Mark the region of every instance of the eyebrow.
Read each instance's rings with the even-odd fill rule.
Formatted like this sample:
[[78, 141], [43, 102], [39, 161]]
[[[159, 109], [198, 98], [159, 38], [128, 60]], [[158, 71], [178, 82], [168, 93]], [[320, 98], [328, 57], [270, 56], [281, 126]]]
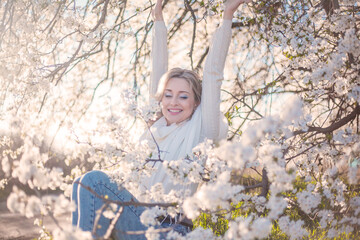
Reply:
[[[187, 91], [178, 91], [181, 93], [188, 93], [189, 95], [189, 92]], [[165, 91], [169, 91], [172, 92], [172, 90], [170, 89], [165, 89]]]

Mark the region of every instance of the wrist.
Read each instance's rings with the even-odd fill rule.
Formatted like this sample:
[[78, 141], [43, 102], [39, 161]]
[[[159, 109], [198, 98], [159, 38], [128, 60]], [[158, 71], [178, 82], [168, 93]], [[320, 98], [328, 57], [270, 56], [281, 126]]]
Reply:
[[163, 20], [163, 15], [161, 11], [159, 11], [153, 10], [152, 12], [152, 16], [154, 21], [163, 21], [164, 19]]
[[155, 15], [154, 18], [155, 21], [163, 21], [164, 20], [162, 15]]

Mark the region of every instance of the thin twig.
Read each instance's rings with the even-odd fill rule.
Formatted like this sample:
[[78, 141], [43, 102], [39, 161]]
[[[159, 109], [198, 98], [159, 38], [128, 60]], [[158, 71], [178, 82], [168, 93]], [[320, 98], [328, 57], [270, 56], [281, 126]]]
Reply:
[[98, 223], [101, 217], [104, 210], [108, 205], [108, 203], [106, 203], [102, 205], [100, 209], [97, 210], [96, 215], [94, 222], [93, 228], [92, 230], [92, 234], [97, 237], [96, 228], [97, 230]]
[[116, 223], [120, 217], [122, 212], [123, 212], [123, 207], [120, 207], [115, 216], [112, 220], [111, 223], [104, 236], [105, 239], [108, 239], [111, 235], [112, 231], [115, 227]]
[[116, 204], [120, 206], [132, 206], [136, 207], [140, 206], [151, 207], [157, 207], [155, 206], [167, 208], [172, 207], [177, 207], [178, 205], [179, 204], [175, 202], [173, 203], [146, 203], [134, 201], [133, 198], [131, 201], [127, 201], [123, 202], [124, 201], [119, 201], [115, 200], [107, 199], [103, 196], [100, 195], [91, 188], [85, 185], [78, 181], [77, 181], [73, 183], [79, 184], [79, 185], [93, 194], [98, 198], [102, 199], [104, 202], [109, 204], [112, 203]]

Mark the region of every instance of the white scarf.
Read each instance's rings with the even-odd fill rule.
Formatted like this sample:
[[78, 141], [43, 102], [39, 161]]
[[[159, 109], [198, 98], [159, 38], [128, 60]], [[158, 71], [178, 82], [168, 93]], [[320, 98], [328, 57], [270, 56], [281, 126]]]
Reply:
[[[162, 117], [152, 125], [150, 129], [160, 150], [160, 155], [162, 160], [167, 161], [178, 160], [187, 156], [187, 155], [192, 153], [192, 149], [198, 144], [204, 140], [204, 136], [202, 136], [202, 122], [201, 105], [199, 105], [190, 119], [184, 121], [178, 124], [175, 123], [168, 126], [165, 117]], [[163, 166], [160, 162], [157, 162], [154, 167], [158, 169], [154, 172], [150, 178], [145, 180], [145, 186], [149, 189], [158, 182], [163, 184], [164, 193], [168, 193], [172, 190], [182, 190], [189, 189], [192, 195], [196, 190], [198, 184], [174, 184], [166, 172]], [[158, 152], [156, 148], [152, 155], [154, 159], [158, 158]], [[149, 131], [148, 131], [146, 139], [153, 141]]]

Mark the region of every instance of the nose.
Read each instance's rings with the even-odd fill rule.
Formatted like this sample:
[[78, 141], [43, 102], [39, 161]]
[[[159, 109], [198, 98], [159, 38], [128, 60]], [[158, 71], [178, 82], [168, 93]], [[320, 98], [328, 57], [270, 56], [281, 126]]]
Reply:
[[178, 100], [177, 97], [172, 97], [171, 102], [170, 100], [170, 104], [174, 106], [178, 104]]

